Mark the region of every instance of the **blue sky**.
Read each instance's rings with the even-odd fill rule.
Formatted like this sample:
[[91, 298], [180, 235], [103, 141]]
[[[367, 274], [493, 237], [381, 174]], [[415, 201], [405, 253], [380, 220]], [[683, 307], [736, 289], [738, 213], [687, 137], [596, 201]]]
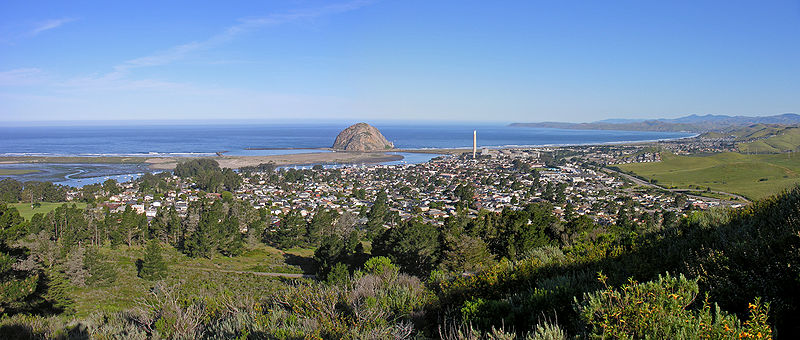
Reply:
[[0, 121], [209, 119], [378, 120], [541, 121], [591, 121], [610, 118], [666, 118], [694, 114], [769, 115], [800, 111], [800, 1], [373, 1], [332, 2], [328, 1], [156, 1], [28, 1], [3, 1], [0, 5]]

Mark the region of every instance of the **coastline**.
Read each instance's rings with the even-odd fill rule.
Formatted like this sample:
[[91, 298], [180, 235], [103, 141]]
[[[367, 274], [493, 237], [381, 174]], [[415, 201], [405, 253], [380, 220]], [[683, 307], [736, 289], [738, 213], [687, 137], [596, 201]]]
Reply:
[[[427, 148], [399, 148], [366, 152], [347, 152], [326, 147], [314, 148], [293, 147], [281, 148], [248, 148], [244, 150], [284, 150], [290, 153], [271, 155], [230, 155], [229, 151], [184, 153], [159, 153], [137, 154], [57, 155], [37, 154], [0, 156], [0, 165], [23, 164], [89, 164], [139, 164], [147, 167], [151, 170], [172, 170], [181, 162], [189, 159], [202, 158], [214, 159], [224, 168], [238, 169], [243, 167], [254, 166], [264, 163], [273, 163], [277, 166], [305, 166], [319, 164], [374, 164], [401, 161], [408, 157], [415, 158], [408, 154], [449, 155], [456, 155], [472, 152], [472, 146], [463, 147]], [[637, 140], [594, 143], [577, 143], [525, 145], [478, 145], [480, 149], [486, 148], [494, 150], [515, 150], [524, 149], [614, 145], [644, 145], [662, 142], [688, 140], [696, 138], [701, 134], [695, 134], [687, 136], [649, 140]]]
[[[211, 157], [223, 168], [239, 169], [243, 167], [254, 166], [267, 163], [273, 163], [277, 166], [296, 166], [318, 164], [370, 164], [402, 160], [404, 157], [400, 155], [392, 155], [382, 152], [321, 152], [319, 153], [307, 153], [280, 155], [260, 156], [231, 156]], [[151, 169], [164, 170], [172, 170], [183, 159], [189, 158], [166, 158], [150, 158], [145, 160]]]
[[[272, 162], [279, 166], [286, 166], [320, 164], [370, 164], [402, 160], [404, 156], [390, 153], [408, 153], [454, 155], [471, 152], [471, 146], [461, 148], [398, 148], [394, 149], [368, 152], [348, 152], [336, 150], [329, 148], [273, 148], [269, 150], [318, 150], [323, 152], [316, 152], [276, 155], [254, 156], [231, 156], [221, 152], [214, 156], [154, 157], [145, 155], [137, 156], [0, 156], [0, 164], [44, 163], [57, 164], [147, 164], [152, 170], [172, 170], [181, 160], [197, 158], [210, 158], [219, 162], [220, 166], [234, 169]], [[637, 145], [667, 141], [674, 141], [697, 138], [699, 134], [690, 136], [652, 140], [628, 141], [621, 141], [601, 143], [522, 145], [488, 146], [479, 146], [479, 148], [488, 148], [494, 150], [507, 150], [535, 148], [612, 145]]]

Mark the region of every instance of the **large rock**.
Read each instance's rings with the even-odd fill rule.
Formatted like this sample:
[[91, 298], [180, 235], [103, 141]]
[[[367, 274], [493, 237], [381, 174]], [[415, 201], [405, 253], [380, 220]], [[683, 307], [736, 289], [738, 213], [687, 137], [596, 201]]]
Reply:
[[377, 151], [382, 150], [391, 149], [395, 146], [385, 138], [377, 128], [365, 123], [357, 123], [340, 132], [335, 141], [332, 147], [333, 149], [349, 151]]

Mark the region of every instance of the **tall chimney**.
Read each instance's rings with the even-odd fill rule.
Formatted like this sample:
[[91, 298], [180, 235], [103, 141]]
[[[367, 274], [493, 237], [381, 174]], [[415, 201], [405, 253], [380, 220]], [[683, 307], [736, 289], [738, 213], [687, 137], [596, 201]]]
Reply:
[[473, 132], [473, 159], [477, 158], [476, 157], [477, 145], [477, 132], [475, 129]]

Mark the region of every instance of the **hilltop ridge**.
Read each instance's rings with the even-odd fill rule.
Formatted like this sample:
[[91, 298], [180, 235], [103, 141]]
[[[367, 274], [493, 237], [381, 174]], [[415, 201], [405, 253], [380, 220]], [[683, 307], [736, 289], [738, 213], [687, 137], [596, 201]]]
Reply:
[[787, 113], [778, 115], [758, 117], [717, 115], [693, 115], [672, 119], [653, 119], [649, 120], [623, 119], [610, 119], [588, 123], [545, 122], [529, 123], [513, 123], [508, 126], [514, 127], [528, 127], [574, 129], [601, 130], [655, 131], [684, 131], [699, 132], [718, 131], [734, 127], [742, 127], [757, 124], [778, 124], [783, 125], [800, 124], [800, 115], [792, 113]]

